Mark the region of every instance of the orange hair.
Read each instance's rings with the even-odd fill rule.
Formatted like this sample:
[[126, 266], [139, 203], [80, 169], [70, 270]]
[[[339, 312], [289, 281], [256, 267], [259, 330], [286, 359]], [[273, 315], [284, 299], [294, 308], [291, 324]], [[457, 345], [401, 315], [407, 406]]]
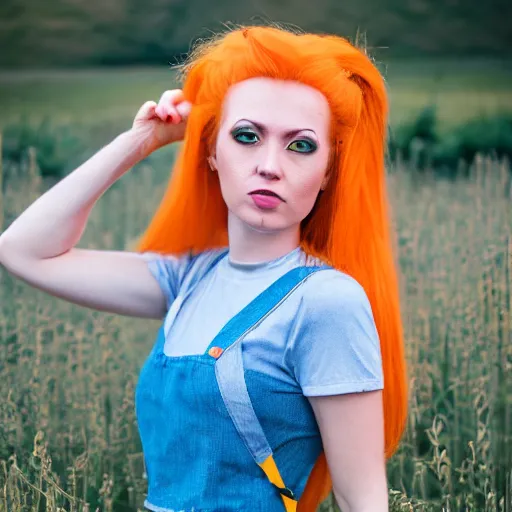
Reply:
[[[363, 287], [369, 298], [380, 339], [384, 377], [385, 457], [389, 458], [396, 450], [405, 427], [407, 412], [407, 380], [399, 302], [399, 295], [385, 186], [385, 153], [388, 104], [384, 80], [366, 53], [339, 36], [300, 34], [280, 28], [251, 26], [238, 28], [202, 44], [194, 50], [183, 70], [185, 98], [193, 105], [188, 121], [184, 140], [164, 197], [147, 230], [139, 242], [136, 250], [180, 254], [190, 251], [197, 252], [228, 245], [227, 226], [227, 208], [222, 197], [217, 173], [209, 172], [207, 159], [218, 129], [223, 101], [230, 86], [244, 80], [259, 76], [296, 81], [314, 87], [325, 95], [332, 112], [331, 134], [332, 148], [328, 172], [330, 177], [326, 190], [319, 196], [313, 210], [301, 224], [301, 245], [306, 252], [320, 258], [356, 279]], [[332, 483], [323, 452], [313, 469], [297, 510], [312, 512], [331, 491]]]

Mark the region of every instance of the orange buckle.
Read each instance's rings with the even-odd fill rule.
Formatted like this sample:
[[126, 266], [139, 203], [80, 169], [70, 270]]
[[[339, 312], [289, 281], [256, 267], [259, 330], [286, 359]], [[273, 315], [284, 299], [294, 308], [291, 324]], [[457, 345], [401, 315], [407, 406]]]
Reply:
[[209, 349], [208, 354], [213, 357], [213, 358], [218, 359], [223, 352], [223, 349], [219, 347], [213, 347]]

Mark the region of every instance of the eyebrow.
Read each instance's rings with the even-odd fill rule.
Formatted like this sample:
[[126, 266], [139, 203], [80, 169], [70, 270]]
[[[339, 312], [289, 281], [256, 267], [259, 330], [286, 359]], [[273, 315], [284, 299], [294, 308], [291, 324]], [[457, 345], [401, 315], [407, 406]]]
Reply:
[[[268, 130], [266, 128], [263, 124], [252, 121], [248, 119], [241, 119], [236, 122], [238, 123], [244, 121], [253, 124], [257, 129], [263, 133], [264, 133]], [[316, 136], [316, 132], [313, 129], [309, 128], [303, 128], [301, 129], [296, 129], [285, 132], [285, 136], [287, 137], [291, 137], [302, 131], [310, 131], [314, 133]]]

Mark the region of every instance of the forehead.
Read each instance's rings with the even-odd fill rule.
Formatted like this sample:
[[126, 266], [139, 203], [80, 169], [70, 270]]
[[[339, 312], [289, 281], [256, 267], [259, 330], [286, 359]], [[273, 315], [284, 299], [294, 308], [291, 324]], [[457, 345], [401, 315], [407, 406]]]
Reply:
[[281, 125], [285, 128], [308, 128], [327, 131], [330, 115], [330, 109], [326, 98], [321, 92], [314, 88], [297, 82], [258, 77], [249, 79], [238, 83], [229, 88], [223, 104], [223, 123], [233, 123], [240, 119], [244, 118], [271, 126]]

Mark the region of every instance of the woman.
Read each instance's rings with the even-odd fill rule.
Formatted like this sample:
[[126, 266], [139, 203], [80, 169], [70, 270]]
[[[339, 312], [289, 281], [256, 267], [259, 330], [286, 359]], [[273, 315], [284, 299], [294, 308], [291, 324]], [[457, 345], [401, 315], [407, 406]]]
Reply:
[[[152, 351], [142, 368], [136, 392], [136, 410], [150, 484], [145, 507], [155, 511], [314, 511], [332, 488], [343, 511], [387, 511], [385, 460], [397, 449], [407, 413], [406, 376], [397, 287], [385, 194], [384, 154], [387, 113], [386, 91], [382, 78], [366, 54], [339, 37], [294, 33], [272, 27], [242, 27], [196, 48], [184, 69], [184, 89], [164, 92], [159, 102], [145, 102], [131, 127], [31, 205], [0, 238], [0, 260], [8, 270], [30, 284], [66, 300], [92, 308], [127, 315], [164, 319]], [[167, 192], [135, 253], [75, 249], [94, 203], [109, 186], [136, 163], [160, 147], [184, 138]]]

